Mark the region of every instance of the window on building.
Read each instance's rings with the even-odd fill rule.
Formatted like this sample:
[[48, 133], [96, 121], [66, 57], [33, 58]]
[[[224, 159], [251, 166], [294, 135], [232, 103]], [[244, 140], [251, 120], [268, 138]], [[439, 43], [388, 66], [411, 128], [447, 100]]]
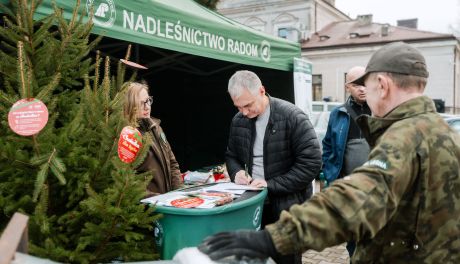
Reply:
[[322, 75], [318, 74], [320, 75], [312, 75], [312, 93], [313, 91], [312, 97], [314, 101], [321, 101], [322, 99]]
[[278, 28], [278, 35], [279, 37], [287, 39], [288, 35], [288, 29], [286, 28]]

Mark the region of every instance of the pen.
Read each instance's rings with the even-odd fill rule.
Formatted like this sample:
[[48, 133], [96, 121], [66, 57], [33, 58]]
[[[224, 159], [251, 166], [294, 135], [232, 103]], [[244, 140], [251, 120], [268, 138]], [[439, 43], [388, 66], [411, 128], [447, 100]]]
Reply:
[[249, 177], [247, 164], [245, 164], [245, 175], [248, 179], [249, 183], [250, 182]]

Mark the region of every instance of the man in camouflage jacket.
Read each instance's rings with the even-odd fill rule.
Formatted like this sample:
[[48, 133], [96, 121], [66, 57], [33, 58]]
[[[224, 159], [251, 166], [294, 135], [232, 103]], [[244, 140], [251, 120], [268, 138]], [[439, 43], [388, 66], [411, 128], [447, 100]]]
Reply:
[[400, 42], [386, 45], [375, 53], [368, 63], [365, 74], [353, 82], [366, 85], [367, 100], [374, 117], [361, 116], [358, 122], [366, 137], [371, 148], [368, 161], [349, 176], [335, 182], [325, 192], [317, 194], [304, 204], [291, 206], [289, 212], [283, 211], [279, 221], [266, 227], [266, 231], [241, 231], [217, 234], [205, 241], [199, 248], [215, 260], [229, 255], [256, 257], [273, 257], [276, 261], [277, 255], [304, 251], [310, 249], [320, 250], [352, 239], [357, 241], [357, 247], [352, 259], [352, 263], [460, 263], [460, 135], [453, 131], [436, 112], [432, 100], [422, 95], [428, 74], [423, 56], [415, 48]]

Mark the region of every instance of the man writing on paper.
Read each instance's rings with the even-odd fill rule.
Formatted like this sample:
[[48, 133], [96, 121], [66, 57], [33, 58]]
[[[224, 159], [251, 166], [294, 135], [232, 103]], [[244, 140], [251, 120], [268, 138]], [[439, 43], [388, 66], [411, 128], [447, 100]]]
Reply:
[[[226, 164], [230, 177], [235, 183], [268, 188], [268, 198], [264, 206], [262, 218], [262, 226], [275, 222], [279, 217], [282, 210], [287, 210], [291, 205], [303, 203], [312, 195], [312, 181], [318, 174], [321, 167], [321, 154], [318, 140], [311, 124], [306, 114], [294, 105], [288, 102], [268, 95], [258, 76], [254, 73], [249, 71], [238, 71], [229, 79], [228, 91], [234, 104], [239, 111], [232, 120], [226, 157]], [[301, 254], [296, 254], [283, 257], [278, 263], [301, 263]]]

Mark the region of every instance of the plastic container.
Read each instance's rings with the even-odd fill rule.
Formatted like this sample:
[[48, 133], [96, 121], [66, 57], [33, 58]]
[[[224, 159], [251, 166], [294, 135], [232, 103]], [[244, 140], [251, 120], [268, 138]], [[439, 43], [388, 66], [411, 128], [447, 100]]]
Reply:
[[158, 205], [155, 212], [163, 214], [163, 216], [160, 220], [155, 222], [154, 234], [156, 243], [160, 251], [161, 259], [167, 260], [172, 259], [176, 252], [183, 248], [196, 246], [202, 242], [205, 237], [219, 232], [243, 229], [249, 229], [256, 230], [260, 229], [264, 200], [267, 194], [267, 190], [257, 192], [245, 192], [242, 196], [231, 203], [221, 206], [208, 209], [189, 209], [159, 206]]

